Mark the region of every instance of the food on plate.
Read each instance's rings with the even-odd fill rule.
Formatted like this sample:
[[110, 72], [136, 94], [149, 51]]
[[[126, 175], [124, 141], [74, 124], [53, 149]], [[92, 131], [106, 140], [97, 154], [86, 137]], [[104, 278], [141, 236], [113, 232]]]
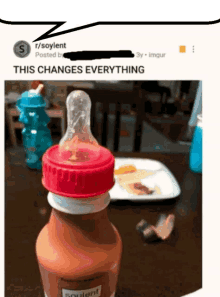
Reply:
[[160, 188], [157, 186], [155, 186], [154, 189], [155, 193], [161, 195], [162, 194]]
[[131, 193], [137, 195], [149, 195], [153, 193], [154, 191], [145, 186], [140, 182], [136, 183], [128, 184], [128, 186], [131, 190]]
[[139, 182], [140, 183], [134, 183], [133, 185], [135, 190], [139, 190], [140, 191], [144, 194], [147, 194], [148, 195], [153, 193], [154, 191], [149, 189], [149, 188], [144, 185], [143, 184]]
[[138, 171], [124, 174], [116, 175], [116, 176], [119, 181], [122, 180], [125, 182], [129, 182], [130, 183], [134, 181], [135, 180], [140, 180], [146, 178], [146, 177], [151, 175], [155, 173], [151, 172], [149, 172], [145, 170], [136, 170]]
[[[137, 183], [125, 184], [121, 184], [122, 187], [129, 193], [135, 195], [148, 195], [153, 194], [154, 190], [155, 189], [149, 188], [143, 185], [139, 182]], [[137, 185], [138, 184], [140, 185]]]
[[149, 175], [147, 171], [143, 170], [137, 170], [137, 172], [132, 173], [122, 174], [118, 176], [117, 175], [117, 180], [119, 184], [123, 186], [123, 184], [137, 183], [141, 181], [141, 179], [143, 179], [147, 177]]
[[137, 170], [135, 166], [131, 165], [125, 165], [120, 167], [118, 167], [120, 168], [115, 170], [115, 175], [119, 175], [129, 173], [136, 172]]
[[115, 170], [115, 174], [117, 178], [117, 180], [120, 186], [124, 188], [128, 193], [135, 195], [150, 195], [154, 193], [156, 191], [153, 189], [148, 187], [141, 183], [141, 180], [149, 176], [154, 174], [154, 172], [148, 171], [143, 169], [141, 170], [132, 165], [125, 165], [120, 167], [118, 168], [120, 169]]

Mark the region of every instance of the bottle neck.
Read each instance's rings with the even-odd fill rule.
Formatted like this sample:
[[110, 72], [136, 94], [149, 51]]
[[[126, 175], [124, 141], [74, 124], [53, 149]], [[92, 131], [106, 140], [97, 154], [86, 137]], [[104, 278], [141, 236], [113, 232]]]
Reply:
[[74, 241], [75, 245], [88, 245], [88, 239], [95, 244], [99, 243], [102, 244], [111, 244], [116, 241], [115, 232], [112, 225], [109, 221], [107, 211], [107, 206], [110, 201], [110, 195], [106, 193], [102, 195], [91, 198], [76, 199], [74, 198], [68, 198], [49, 193], [48, 196], [48, 200], [50, 204], [53, 208], [50, 219], [49, 223], [51, 232], [55, 232], [59, 238], [70, 242]]
[[54, 209], [64, 213], [75, 215], [85, 215], [99, 212], [106, 208], [110, 202], [110, 196], [108, 192], [101, 195], [89, 198], [69, 198], [57, 195], [53, 193], [49, 192], [48, 197], [48, 201], [49, 203]]
[[62, 226], [63, 231], [64, 225], [66, 226], [65, 228], [73, 230], [73, 228], [74, 228], [76, 232], [76, 228], [82, 230], [79, 232], [87, 233], [93, 236], [96, 234], [94, 238], [99, 237], [101, 229], [110, 223], [108, 218], [107, 211], [107, 207], [99, 212], [81, 215], [69, 214], [53, 209], [51, 215], [51, 219], [56, 221], [56, 226], [59, 228], [55, 228], [58, 230], [61, 229], [57, 226]]

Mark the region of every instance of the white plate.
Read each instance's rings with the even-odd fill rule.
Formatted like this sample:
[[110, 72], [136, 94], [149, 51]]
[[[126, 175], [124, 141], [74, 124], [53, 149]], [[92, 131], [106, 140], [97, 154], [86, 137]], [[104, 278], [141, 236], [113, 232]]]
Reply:
[[150, 195], [134, 195], [127, 192], [117, 181], [117, 176], [115, 176], [115, 183], [114, 187], [110, 190], [111, 200], [128, 200], [137, 201], [154, 200], [158, 200], [171, 199], [176, 197], [182, 192], [177, 181], [173, 175], [170, 171], [165, 165], [158, 161], [150, 159], [123, 158], [115, 158], [115, 169], [119, 169], [119, 167], [126, 165], [131, 165], [135, 166], [139, 170], [145, 170], [149, 172], [153, 172], [153, 174], [143, 179], [141, 179], [141, 183], [146, 186], [153, 189], [156, 185], [160, 190], [161, 194], [154, 193]]

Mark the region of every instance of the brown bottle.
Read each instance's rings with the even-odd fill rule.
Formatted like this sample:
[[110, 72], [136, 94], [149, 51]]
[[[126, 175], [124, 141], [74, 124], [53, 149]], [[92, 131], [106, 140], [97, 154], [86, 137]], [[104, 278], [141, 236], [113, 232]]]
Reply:
[[115, 296], [116, 287], [119, 270], [122, 248], [121, 238], [117, 230], [110, 222], [107, 215], [107, 207], [110, 202], [110, 196], [108, 192], [114, 184], [114, 158], [108, 150], [98, 145], [90, 131], [88, 116], [91, 105], [88, 95], [83, 92], [76, 91], [71, 93], [67, 99], [68, 115], [68, 127], [67, 132], [60, 144], [52, 147], [46, 152], [43, 158], [43, 184], [49, 191], [48, 200], [53, 209], [48, 223], [39, 234], [36, 244], [36, 252], [42, 279], [45, 295], [47, 297], [111, 297]]

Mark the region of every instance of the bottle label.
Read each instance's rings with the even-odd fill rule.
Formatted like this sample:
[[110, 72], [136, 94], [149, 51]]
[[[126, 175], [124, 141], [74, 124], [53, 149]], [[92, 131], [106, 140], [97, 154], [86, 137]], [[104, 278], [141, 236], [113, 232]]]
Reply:
[[57, 275], [46, 270], [43, 266], [39, 265], [42, 277], [45, 297], [114, 297], [117, 278], [117, 272], [112, 270], [117, 269], [117, 265], [114, 264], [114, 269], [107, 272], [103, 272], [102, 274], [98, 275], [99, 274], [88, 275], [83, 279], [74, 279], [64, 278], [57, 276]]
[[106, 280], [104, 275], [99, 276], [83, 280], [73, 281], [75, 280], [70, 280], [62, 279], [64, 278], [59, 279], [59, 296], [64, 297], [100, 297], [103, 288], [102, 288]]
[[[115, 291], [114, 293], [109, 297], [115, 297]], [[44, 291], [45, 297], [48, 297], [46, 293]], [[100, 287], [101, 287], [101, 286], [100, 285]], [[91, 294], [91, 296], [92, 296], [92, 295]]]
[[97, 297], [101, 296], [101, 286], [102, 285], [98, 286], [97, 287], [85, 290], [76, 290], [62, 289], [62, 297], [88, 297], [92, 296], [93, 297]]

